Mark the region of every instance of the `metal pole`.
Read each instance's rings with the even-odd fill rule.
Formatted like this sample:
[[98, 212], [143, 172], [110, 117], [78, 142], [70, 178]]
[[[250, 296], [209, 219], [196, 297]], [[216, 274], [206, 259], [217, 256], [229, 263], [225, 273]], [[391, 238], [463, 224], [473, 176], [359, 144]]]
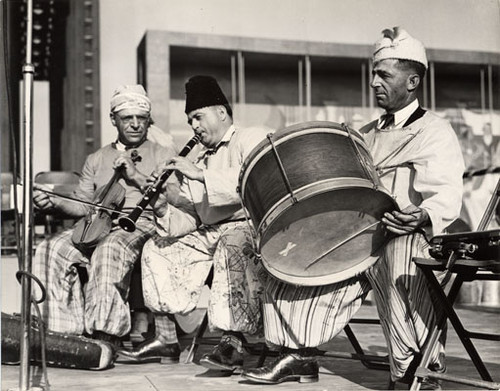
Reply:
[[[33, 7], [32, 0], [27, 0], [27, 6], [26, 55], [26, 62], [23, 67], [23, 125], [24, 142], [23, 146], [24, 154], [23, 180], [22, 239], [22, 270], [31, 274], [32, 252], [32, 247], [33, 243], [32, 236], [32, 200], [33, 196], [32, 179], [32, 96], [34, 73], [34, 67], [31, 63], [32, 59], [32, 13]], [[23, 274], [21, 282], [22, 289], [21, 310], [21, 330], [20, 353], [20, 366], [19, 389], [25, 391], [29, 389], [30, 367], [30, 337], [31, 303], [31, 281], [29, 277]]]

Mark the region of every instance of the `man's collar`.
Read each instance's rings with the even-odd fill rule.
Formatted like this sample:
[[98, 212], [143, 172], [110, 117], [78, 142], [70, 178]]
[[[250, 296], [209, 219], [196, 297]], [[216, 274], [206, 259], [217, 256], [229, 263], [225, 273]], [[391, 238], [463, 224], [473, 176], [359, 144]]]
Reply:
[[134, 149], [139, 147], [146, 141], [146, 137], [143, 141], [138, 144], [134, 146], [127, 146], [119, 141], [118, 138], [113, 144], [113, 146], [119, 151], [126, 151], [132, 149]]
[[229, 142], [229, 141], [234, 133], [235, 132], [235, 128], [233, 124], [228, 128], [228, 129], [217, 146], [223, 143]]
[[397, 128], [402, 128], [405, 123], [414, 111], [419, 107], [419, 103], [418, 99], [415, 99], [409, 104], [403, 108], [394, 113], [394, 127]]
[[215, 154], [221, 145], [222, 145], [230, 141], [236, 129], [235, 128], [233, 124], [228, 128], [228, 129], [222, 138], [216, 146], [212, 148], [207, 148], [205, 152], [207, 154]]

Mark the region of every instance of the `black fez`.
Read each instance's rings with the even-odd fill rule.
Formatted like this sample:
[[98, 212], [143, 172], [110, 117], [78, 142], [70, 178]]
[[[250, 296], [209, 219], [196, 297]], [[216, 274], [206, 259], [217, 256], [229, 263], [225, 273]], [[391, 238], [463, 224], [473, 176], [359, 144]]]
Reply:
[[210, 76], [198, 75], [190, 78], [185, 85], [186, 100], [185, 113], [187, 114], [192, 111], [204, 107], [219, 105], [229, 105], [228, 101], [217, 82], [216, 79]]

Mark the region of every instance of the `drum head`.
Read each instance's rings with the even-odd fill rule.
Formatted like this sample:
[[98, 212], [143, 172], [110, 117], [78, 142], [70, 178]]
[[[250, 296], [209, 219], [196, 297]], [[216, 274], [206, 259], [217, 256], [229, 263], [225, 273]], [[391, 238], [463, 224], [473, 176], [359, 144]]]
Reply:
[[312, 195], [284, 209], [282, 213], [271, 221], [266, 221], [259, 230], [260, 238], [259, 246], [264, 266], [273, 275], [283, 281], [299, 285], [317, 286], [342, 281], [359, 274], [375, 263], [378, 258], [377, 252], [385, 243], [386, 235], [379, 222], [384, 212], [398, 209], [392, 197], [385, 192], [369, 187], [346, 187]]

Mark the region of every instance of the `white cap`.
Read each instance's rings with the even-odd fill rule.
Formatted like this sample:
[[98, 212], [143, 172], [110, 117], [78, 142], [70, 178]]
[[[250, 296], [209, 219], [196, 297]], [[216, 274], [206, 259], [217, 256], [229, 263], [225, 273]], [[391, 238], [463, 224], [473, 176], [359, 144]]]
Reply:
[[387, 29], [382, 32], [383, 38], [376, 42], [373, 55], [373, 63], [385, 59], [400, 59], [416, 61], [424, 65], [426, 70], [428, 67], [428, 62], [423, 44], [418, 40], [409, 35], [407, 31], [398, 27], [394, 27], [393, 29]]
[[147, 94], [142, 85], [122, 85], [115, 90], [110, 103], [110, 108], [111, 112], [118, 112], [125, 109], [139, 109], [144, 111], [150, 113], [151, 109], [151, 102], [147, 95]]

